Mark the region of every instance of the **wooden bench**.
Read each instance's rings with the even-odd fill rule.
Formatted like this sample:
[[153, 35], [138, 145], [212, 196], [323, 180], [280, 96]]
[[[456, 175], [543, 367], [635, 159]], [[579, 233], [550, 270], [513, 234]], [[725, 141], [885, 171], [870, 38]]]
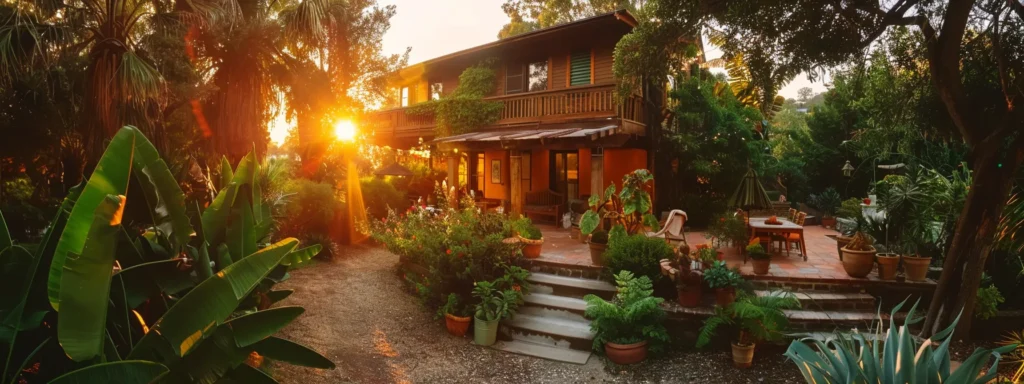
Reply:
[[561, 218], [561, 214], [564, 212], [563, 205], [563, 195], [550, 190], [542, 190], [538, 191], [525, 193], [523, 212], [528, 218], [530, 215], [545, 216], [550, 216], [553, 222], [557, 224]]

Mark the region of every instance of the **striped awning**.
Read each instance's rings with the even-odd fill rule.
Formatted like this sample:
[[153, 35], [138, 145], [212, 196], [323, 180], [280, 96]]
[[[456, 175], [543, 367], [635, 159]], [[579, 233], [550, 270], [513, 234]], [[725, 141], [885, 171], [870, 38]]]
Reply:
[[608, 125], [594, 128], [559, 128], [537, 129], [524, 129], [497, 131], [476, 132], [450, 136], [434, 139], [433, 143], [441, 144], [445, 143], [496, 142], [560, 139], [587, 138], [593, 140], [618, 133], [620, 125]]
[[729, 206], [748, 210], [755, 209], [759, 210], [772, 208], [772, 203], [763, 186], [758, 179], [756, 173], [753, 169], [749, 169], [729, 201]]

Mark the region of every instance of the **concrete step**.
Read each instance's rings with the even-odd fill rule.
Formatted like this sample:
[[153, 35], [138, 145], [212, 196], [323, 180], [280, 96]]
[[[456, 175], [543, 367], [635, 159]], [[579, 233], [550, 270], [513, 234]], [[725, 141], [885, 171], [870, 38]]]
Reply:
[[[799, 300], [804, 309], [823, 310], [843, 310], [872, 311], [877, 310], [874, 297], [865, 293], [829, 292], [810, 291], [800, 291], [792, 293]], [[756, 290], [755, 294], [759, 296], [765, 296], [773, 294], [778, 294], [782, 291]]]
[[546, 307], [530, 305], [518, 307], [517, 315], [527, 315], [548, 318], [561, 319], [580, 322], [589, 324], [589, 320], [584, 317], [582, 313], [561, 309], [557, 309]]
[[591, 331], [589, 322], [562, 318], [538, 316], [518, 312], [512, 319], [503, 320], [502, 323], [507, 330], [507, 335], [513, 339], [556, 347], [568, 348], [587, 351], [591, 349], [594, 335]]
[[591, 355], [590, 351], [581, 351], [556, 347], [517, 340], [500, 341], [493, 345], [492, 348], [503, 351], [557, 361], [583, 365], [587, 362]]
[[531, 273], [527, 280], [533, 284], [533, 292], [552, 295], [581, 298], [587, 294], [593, 294], [605, 298], [611, 298], [616, 292], [616, 287], [609, 283], [601, 280], [561, 276], [545, 273]]
[[587, 305], [585, 301], [579, 298], [560, 296], [549, 294], [534, 292], [524, 296], [524, 302], [528, 305], [538, 306], [540, 307], [563, 310], [581, 314], [585, 312]]
[[[783, 310], [789, 321], [789, 329], [784, 332], [788, 333], [818, 331], [830, 332], [835, 330], [848, 331], [854, 328], [863, 331], [868, 330], [880, 320], [877, 313], [873, 311], [837, 311], [800, 309], [798, 310]], [[690, 308], [684, 308], [673, 302], [665, 302], [663, 307], [669, 315], [669, 320], [684, 321], [702, 321], [714, 314], [714, 308], [705, 306]], [[888, 321], [890, 316], [886, 313], [881, 313], [881, 321]], [[897, 319], [902, 325], [901, 319], [905, 317], [905, 313], [896, 313]]]

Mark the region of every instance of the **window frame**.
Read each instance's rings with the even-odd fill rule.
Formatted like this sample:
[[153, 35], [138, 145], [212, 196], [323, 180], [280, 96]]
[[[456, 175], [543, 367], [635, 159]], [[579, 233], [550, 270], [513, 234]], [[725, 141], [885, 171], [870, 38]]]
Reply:
[[399, 91], [399, 96], [400, 106], [404, 108], [410, 105], [410, 86], [402, 86]]
[[[524, 79], [525, 82], [524, 87], [527, 92], [538, 92], [550, 89], [549, 84], [550, 86], [551, 71], [549, 59], [545, 59], [534, 61], [524, 64], [524, 72], [525, 70]], [[543, 81], [537, 81], [543, 89], [533, 89], [534, 80], [533, 73], [533, 65], [542, 65], [544, 68], [544, 74]]]
[[[525, 64], [518, 64], [510, 65], [506, 64], [505, 68], [504, 79], [505, 83], [504, 92], [507, 95], [528, 92], [524, 82], [526, 74]], [[511, 77], [518, 78], [518, 88], [514, 90], [509, 86]], [[509, 69], [518, 67], [518, 74], [512, 76]]]

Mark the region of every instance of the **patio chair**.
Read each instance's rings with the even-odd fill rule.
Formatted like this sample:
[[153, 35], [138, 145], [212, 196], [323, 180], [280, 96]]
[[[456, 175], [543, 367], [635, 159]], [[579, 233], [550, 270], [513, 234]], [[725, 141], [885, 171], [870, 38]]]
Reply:
[[[801, 239], [801, 235], [798, 233], [788, 233], [783, 239], [785, 243], [785, 248], [788, 255], [791, 249], [791, 245], [795, 245], [795, 249], [800, 249]], [[807, 216], [807, 212], [799, 212], [796, 219], [794, 223], [801, 226], [804, 226]]]
[[688, 218], [687, 214], [681, 210], [672, 210], [669, 214], [668, 218], [659, 232], [647, 232], [647, 237], [663, 237], [666, 241], [670, 243], [674, 241], [685, 241], [685, 239], [683, 231], [685, 223]]

